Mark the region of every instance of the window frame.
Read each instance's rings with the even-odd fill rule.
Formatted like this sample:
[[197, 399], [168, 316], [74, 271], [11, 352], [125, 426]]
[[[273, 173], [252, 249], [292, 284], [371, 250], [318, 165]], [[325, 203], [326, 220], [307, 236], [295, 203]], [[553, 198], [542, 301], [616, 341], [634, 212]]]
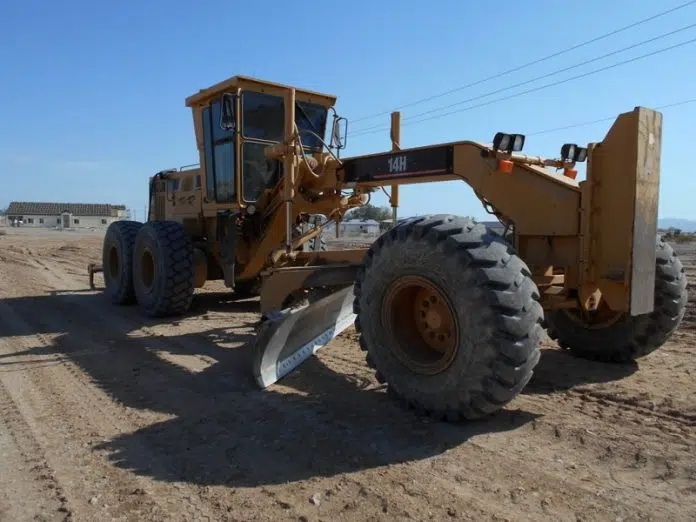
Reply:
[[[285, 113], [285, 100], [282, 95], [250, 90], [245, 90], [241, 92], [240, 101], [240, 113], [239, 117], [240, 133], [241, 140], [239, 148], [241, 170], [240, 175], [240, 185], [241, 191], [240, 200], [247, 204], [252, 204], [257, 202], [258, 198], [252, 200], [246, 198], [244, 187], [247, 176], [244, 166], [245, 159], [244, 155], [245, 147], [247, 143], [258, 145], [270, 145], [280, 143], [283, 141], [285, 129], [284, 117]], [[280, 127], [281, 132], [279, 141], [264, 138], [260, 138], [252, 135], [247, 136], [245, 118], [245, 99], [249, 99], [249, 97], [258, 97], [263, 98], [276, 99], [280, 101], [279, 110], [283, 116], [281, 120]], [[276, 164], [278, 181], [283, 177], [283, 163], [278, 160], [273, 160]], [[268, 188], [266, 185], [263, 190]]]
[[[238, 152], [236, 144], [237, 138], [237, 129], [230, 131], [222, 129], [218, 123], [221, 115], [221, 97], [213, 100], [202, 109], [201, 120], [202, 118], [204, 150], [204, 159], [206, 179], [205, 191], [208, 199], [212, 198], [215, 202], [224, 204], [237, 202], [237, 156]], [[219, 196], [216, 157], [218, 148], [232, 143], [233, 158], [231, 167], [232, 189], [230, 194], [222, 200]], [[235, 107], [235, 120], [238, 120], [237, 116]]]
[[[307, 112], [309, 113], [308, 109], [319, 109], [323, 110], [323, 119], [319, 129], [314, 131], [321, 137], [321, 139], [326, 141], [326, 134], [329, 108], [318, 103], [305, 101], [296, 100], [296, 104], [301, 107]], [[320, 152], [322, 149], [322, 145], [315, 136], [311, 136], [312, 140], [318, 143], [310, 145], [303, 144], [304, 149], [310, 152]], [[298, 129], [302, 129], [298, 121], [298, 111], [296, 107], [295, 118]], [[305, 128], [305, 130], [311, 130], [313, 129]], [[308, 120], [308, 118], [304, 118], [303, 119]]]

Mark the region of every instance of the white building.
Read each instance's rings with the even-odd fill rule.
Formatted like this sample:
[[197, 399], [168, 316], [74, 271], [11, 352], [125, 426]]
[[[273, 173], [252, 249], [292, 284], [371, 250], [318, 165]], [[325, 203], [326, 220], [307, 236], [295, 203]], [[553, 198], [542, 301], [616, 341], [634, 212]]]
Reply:
[[114, 221], [122, 219], [126, 216], [126, 205], [69, 203], [39, 202], [11, 202], [7, 211], [7, 225], [10, 226], [58, 228], [66, 229], [73, 228], [105, 228]]
[[375, 220], [359, 220], [355, 219], [353, 220], [340, 221], [339, 226], [339, 233], [340, 237], [345, 237], [378, 236], [380, 232], [380, 224]]

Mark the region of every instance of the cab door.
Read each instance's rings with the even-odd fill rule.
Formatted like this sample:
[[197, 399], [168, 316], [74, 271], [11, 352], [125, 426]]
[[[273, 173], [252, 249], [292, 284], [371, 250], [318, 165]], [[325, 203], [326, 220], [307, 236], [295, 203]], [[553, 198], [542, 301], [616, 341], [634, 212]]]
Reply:
[[[236, 131], [224, 129], [221, 125], [221, 101], [217, 98], [202, 110], [202, 120], [204, 144], [205, 194], [208, 201], [212, 202], [233, 204], [237, 201], [236, 180]], [[235, 109], [235, 119], [237, 119], [236, 108]]]
[[282, 177], [282, 161], [268, 159], [265, 155], [265, 150], [268, 146], [282, 142], [284, 138], [284, 119], [285, 115], [284, 100], [282, 96], [252, 91], [241, 91], [241, 160], [242, 178], [241, 182], [242, 192], [241, 200], [246, 204], [257, 202], [265, 190], [273, 189]]

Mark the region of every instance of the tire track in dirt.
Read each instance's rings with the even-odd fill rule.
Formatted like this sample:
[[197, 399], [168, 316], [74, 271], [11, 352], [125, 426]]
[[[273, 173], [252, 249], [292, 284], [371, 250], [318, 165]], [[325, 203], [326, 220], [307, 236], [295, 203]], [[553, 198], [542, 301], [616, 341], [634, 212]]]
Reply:
[[[635, 415], [653, 418], [659, 418], [667, 422], [679, 424], [686, 428], [696, 426], [696, 414], [682, 411], [655, 402], [649, 403], [644, 399], [637, 395], [621, 396], [614, 390], [593, 389], [593, 385], [578, 385], [572, 388], [568, 387], [562, 382], [541, 378], [533, 378], [532, 385], [538, 395], [543, 391], [552, 394], [561, 391], [567, 396], [571, 396], [583, 401], [592, 401], [604, 405], [632, 411]], [[573, 364], [572, 360], [569, 355], [568, 363]]]
[[[106, 304], [102, 307], [81, 307], [84, 303], [79, 295], [61, 294], [55, 302], [42, 304], [37, 311], [46, 311], [41, 316], [45, 318], [50, 310], [52, 320], [38, 319], [33, 320], [49, 330], [78, 315], [82, 318], [77, 326], [70, 328], [71, 332], [79, 331], [79, 336], [71, 336], [68, 350], [78, 349], [81, 354], [88, 353], [88, 346], [98, 347], [99, 353], [118, 353], [118, 357], [110, 359], [110, 367], [91, 364], [91, 381], [108, 395], [111, 400], [137, 412], [144, 408], [173, 413], [186, 417], [195, 417], [209, 424], [205, 438], [228, 431], [233, 425], [216, 422], [215, 417], [228, 389], [221, 389], [218, 382], [192, 382], [190, 376], [183, 371], [175, 369], [153, 354], [153, 350], [169, 348], [172, 343], [171, 338], [163, 339], [157, 336], [148, 336], [147, 328], [140, 327], [136, 317], [130, 317], [127, 310], [116, 308]], [[184, 484], [179, 491], [188, 493], [180, 496], [197, 505], [196, 511], [207, 511], [201, 501], [216, 509], [222, 509], [229, 517], [229, 494], [217, 495], [207, 489], [191, 488]], [[172, 455], [159, 470], [149, 464], [140, 470], [154, 476], [176, 477], [187, 474], [187, 470], [177, 469], [176, 455]], [[163, 434], [158, 440], [156, 431], [151, 438], [143, 439], [140, 452], [144, 455], [178, 445]], [[100, 338], [117, 339], [130, 329], [138, 329], [138, 337], [133, 337], [130, 345], [117, 341], [114, 349], [108, 350], [101, 346]], [[132, 370], [133, 382], [122, 380], [111, 381], [108, 374], [127, 374]], [[244, 473], [253, 473], [254, 462], [248, 460], [239, 472]], [[242, 413], [259, 415], [252, 406]], [[155, 455], [146, 460], [155, 463], [162, 460]], [[272, 408], [259, 413], [273, 416]], [[187, 345], [174, 340], [174, 344]], [[122, 311], [126, 316], [119, 316]]]
[[[158, 339], [163, 336], [152, 328], [143, 323], [143, 317], [134, 312], [135, 307], [122, 307], [110, 306], [104, 307], [105, 302], [94, 308], [87, 308], [81, 307], [83, 313], [89, 314], [93, 321], [99, 321], [103, 324], [110, 325], [115, 319], [121, 322], [110, 330], [118, 335], [123, 335], [124, 330], [145, 338], [149, 338], [149, 342], [163, 353], [167, 351], [168, 345], [172, 342], [181, 348], [183, 353], [190, 351], [193, 345], [199, 351], [209, 351], [210, 343], [195, 336], [188, 337], [186, 343], [184, 343], [168, 337], [166, 344]], [[61, 267], [57, 267], [36, 258], [31, 258], [30, 262], [40, 270], [43, 270], [42, 275], [52, 287], [62, 289], [62, 302], [67, 301], [73, 302], [76, 306], [81, 306], [80, 299], [73, 297], [69, 290], [84, 291], [84, 284]], [[203, 366], [209, 365], [211, 361], [206, 357], [193, 352], [192, 357], [199, 359]], [[90, 295], [100, 295], [93, 291]]]
[[[0, 380], [0, 422], [4, 424], [22, 461], [14, 462], [13, 471], [19, 475], [23, 471], [28, 468], [29, 480], [36, 483], [36, 487], [31, 487], [29, 493], [25, 488], [20, 492], [12, 490], [21, 479], [17, 476], [10, 482], [3, 472], [0, 482], [4, 486], [0, 494], [4, 495], [21, 493], [22, 497], [30, 493], [32, 498], [23, 499], [23, 503], [29, 503], [21, 517], [28, 515], [27, 511], [34, 511], [34, 519], [71, 521], [73, 516], [69, 504], [62, 487], [56, 478], [55, 472], [48, 463], [42, 446], [37, 440], [31, 427], [26, 421], [17, 405]], [[3, 520], [11, 520], [4, 517], [8, 514], [0, 510], [0, 514]], [[17, 517], [12, 519], [19, 520], [21, 515], [17, 513]]]
[[[13, 390], [31, 390], [30, 396], [18, 399], [24, 403], [23, 417], [43, 426], [42, 433], [54, 450], [51, 457], [61, 483], [68, 484], [69, 497], [74, 499], [73, 511], [86, 521], [107, 516], [117, 517], [124, 513], [129, 520], [136, 514], [136, 520], [148, 520], [152, 517], [157, 520], [192, 520], [182, 515], [187, 505], [173, 506], [169, 488], [150, 483], [146, 484], [138, 477], [109, 465], [95, 450], [102, 443], [116, 436], [134, 431], [139, 425], [129, 421], [128, 414], [96, 392], [92, 383], [72, 361], [64, 361], [59, 364], [38, 368], [26, 367], [21, 371], [4, 372], [3, 381], [11, 380], [9, 388]], [[29, 335], [35, 329], [11, 308], [0, 302], [2, 329], [23, 336], [13, 349], [4, 341], [0, 342], [3, 354], [41, 350], [52, 351], [57, 340], [45, 335]], [[83, 475], [76, 477], [71, 471], [77, 462]], [[189, 513], [202, 511], [189, 506]], [[82, 347], [83, 358], [89, 352]], [[93, 352], [98, 357], [104, 350]], [[147, 460], [147, 453], [143, 451], [143, 458]]]
[[639, 398], [633, 397], [624, 398], [618, 397], [612, 392], [609, 391], [576, 389], [567, 391], [571, 395], [576, 396], [584, 400], [592, 400], [604, 405], [613, 405], [625, 409], [629, 409], [639, 415], [660, 418], [666, 421], [679, 423], [687, 427], [692, 427], [696, 426], [696, 414], [687, 413], [672, 409], [664, 409], [660, 407], [651, 408], [646, 406], [641, 403]]
[[[92, 342], [88, 339], [72, 338], [67, 340], [69, 357], [62, 357], [59, 364], [40, 368], [25, 364], [23, 373], [15, 372], [11, 374], [27, 382], [15, 382], [13, 389], [36, 389], [33, 399], [40, 404], [42, 422], [53, 426], [48, 431], [64, 443], [73, 444], [71, 461], [86, 464], [85, 468], [109, 481], [95, 480], [102, 494], [93, 496], [94, 488], [87, 485], [80, 491], [73, 491], [73, 497], [94, 500], [94, 505], [101, 504], [112, 516], [124, 511], [129, 518], [135, 514], [152, 516], [160, 520], [191, 520], [206, 516], [207, 509], [192, 499], [172, 494], [171, 488], [147, 481], [147, 487], [141, 479], [126, 471], [116, 470], [101, 457], [96, 455], [94, 448], [116, 436], [120, 436], [163, 419], [160, 414], [155, 419], [139, 410], [130, 411], [117, 405], [95, 389], [95, 382], [74, 363], [72, 350], [77, 346], [77, 358], [101, 357], [114, 349], [105, 344]], [[43, 305], [32, 303], [30, 298], [24, 301], [24, 306], [11, 307], [0, 301], [2, 331], [24, 336], [19, 343], [20, 352], [55, 352], [61, 348], [61, 334], [51, 336], [37, 332], [64, 332], [64, 326], [79, 317], [80, 310], [71, 309], [64, 315], [56, 315], [55, 310], [44, 301]], [[59, 287], [63, 284], [75, 284], [71, 279], [41, 260], [29, 258], [30, 263], [39, 270], [41, 276]], [[3, 354], [17, 353], [17, 348], [2, 342]], [[143, 460], [147, 461], [147, 451], [141, 448]], [[52, 397], [50, 405], [46, 404], [45, 397]], [[64, 468], [70, 468], [70, 463], [64, 460]], [[110, 513], [107, 507], [117, 511]]]
[[[72, 294], [68, 292], [55, 295], [50, 299], [42, 298], [31, 304], [27, 302], [14, 306], [26, 316], [33, 312], [32, 322], [42, 331], [68, 331], [69, 339], [65, 339], [57, 348], [71, 355], [74, 350], [81, 354], [83, 366], [93, 353], [119, 355], [110, 358], [111, 368], [92, 361], [89, 365], [89, 376], [71, 362], [66, 365], [75, 369], [71, 373], [82, 376], [104, 392], [110, 399], [137, 415], [144, 408], [187, 416], [199, 415], [204, 419], [220, 409], [220, 393], [230, 390], [220, 389], [219, 382], [192, 381], [190, 375], [157, 357], [152, 351], [169, 349], [173, 343], [191, 350], [191, 345], [209, 345], [209, 342], [192, 337], [183, 342], [165, 339], [141, 324], [142, 318], [133, 309], [114, 307], [104, 301], [95, 306], [95, 300], [85, 303], [84, 294]], [[225, 513], [224, 519], [230, 518], [229, 499], [218, 500], [210, 491], [174, 483], [178, 497], [196, 507], [189, 510], [189, 516], [210, 511], [206, 506]], [[148, 456], [151, 451], [159, 452], [169, 445], [177, 445], [166, 439], [141, 439], [138, 451], [148, 463], [144, 468], [152, 476], [178, 477], [186, 472], [176, 468], [176, 459], [166, 459], [173, 466], [157, 468], [158, 456]], [[74, 279], [40, 260], [32, 259], [34, 265], [51, 285], [63, 289], [81, 287]], [[212, 431], [221, 433], [231, 426], [211, 424]], [[109, 373], [131, 376], [131, 381], [124, 379], [112, 380]], [[170, 488], [162, 491], [158, 497], [172, 496]], [[114, 416], [112, 411], [101, 411], [104, 416]], [[147, 429], [148, 423], [140, 422], [139, 427]], [[249, 462], [246, 469], [253, 469], [253, 463]], [[103, 339], [114, 345], [108, 348]], [[129, 453], [135, 449], [129, 444]], [[197, 499], [207, 495], [205, 500]]]

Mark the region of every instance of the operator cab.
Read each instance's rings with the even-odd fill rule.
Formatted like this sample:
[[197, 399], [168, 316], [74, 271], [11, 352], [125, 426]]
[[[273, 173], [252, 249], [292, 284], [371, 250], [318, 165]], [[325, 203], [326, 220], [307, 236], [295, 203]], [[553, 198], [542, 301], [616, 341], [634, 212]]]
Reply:
[[[207, 201], [226, 207], [237, 203], [243, 206], [257, 202], [265, 190], [274, 188], [281, 179], [283, 166], [281, 161], [266, 158], [264, 151], [266, 147], [282, 142], [284, 138], [285, 101], [283, 95], [288, 86], [237, 76], [187, 98], [186, 105], [192, 108], [201, 159], [201, 169]], [[325, 138], [329, 109], [333, 109], [336, 100], [334, 96], [296, 89], [295, 118], [303, 147], [308, 154], [321, 152]], [[345, 119], [334, 116], [331, 145], [337, 148], [343, 148], [339, 140], [334, 139], [335, 130]]]

